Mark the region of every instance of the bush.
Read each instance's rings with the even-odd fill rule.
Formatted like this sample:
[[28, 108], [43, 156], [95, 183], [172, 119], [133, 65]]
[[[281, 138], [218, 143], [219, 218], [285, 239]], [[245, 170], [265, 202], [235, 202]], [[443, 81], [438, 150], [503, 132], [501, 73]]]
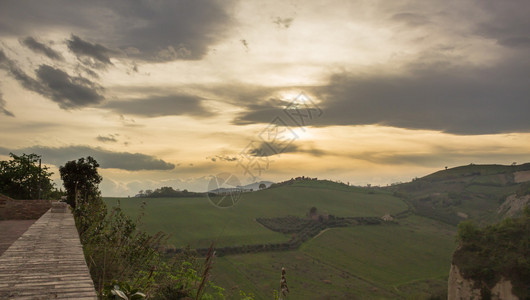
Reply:
[[488, 226], [482, 229], [470, 222], [461, 222], [458, 227], [458, 236], [459, 246], [453, 257], [453, 263], [458, 266], [462, 274], [466, 278], [472, 279], [479, 284], [483, 296], [487, 298], [487, 293], [498, 281], [503, 276], [513, 283], [513, 293], [521, 299], [527, 299], [530, 295], [530, 210], [527, 206], [522, 217], [514, 219], [507, 218], [498, 224]]
[[109, 214], [101, 198], [81, 202], [74, 211], [76, 222], [86, 258], [96, 289], [101, 297], [110, 299], [122, 295], [136, 295], [135, 298], [141, 299], [142, 294], [151, 299], [179, 299], [183, 298], [206, 299], [224, 299], [222, 288], [217, 286], [209, 280], [209, 272], [212, 267], [214, 256], [213, 245], [208, 251], [206, 260], [203, 264], [195, 252], [187, 249], [167, 261], [161, 254], [161, 245], [165, 239], [165, 235], [161, 233], [150, 235], [138, 229], [137, 224], [140, 220], [134, 221], [124, 214], [119, 205], [113, 208]]

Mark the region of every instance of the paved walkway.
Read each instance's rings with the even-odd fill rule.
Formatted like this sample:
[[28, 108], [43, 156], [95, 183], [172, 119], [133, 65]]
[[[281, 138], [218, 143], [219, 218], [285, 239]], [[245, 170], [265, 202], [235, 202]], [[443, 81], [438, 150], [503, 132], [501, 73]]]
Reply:
[[84, 257], [72, 214], [67, 210], [63, 212], [53, 212], [49, 210], [38, 220], [16, 241], [0, 256], [0, 299], [97, 299], [94, 287]]
[[11, 244], [15, 242], [36, 220], [4, 220], [0, 222], [0, 255], [8, 249]]

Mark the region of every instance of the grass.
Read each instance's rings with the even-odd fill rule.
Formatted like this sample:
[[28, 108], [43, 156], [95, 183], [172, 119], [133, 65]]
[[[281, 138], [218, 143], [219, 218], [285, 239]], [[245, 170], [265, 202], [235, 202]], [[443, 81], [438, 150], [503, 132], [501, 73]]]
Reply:
[[[272, 299], [274, 289], [279, 290], [280, 274], [282, 266], [287, 270], [286, 277], [290, 292], [287, 299], [394, 299], [397, 294], [377, 287], [370, 283], [355, 277], [350, 274], [311, 257], [299, 251], [289, 251], [285, 252], [249, 254], [230, 256], [219, 258], [213, 272], [213, 281], [225, 287], [230, 291], [236, 291], [240, 289], [250, 291], [259, 299]], [[228, 295], [228, 299], [238, 299], [229, 295]]]
[[[340, 217], [381, 216], [387, 213], [394, 214], [408, 209], [406, 201], [417, 208], [424, 208], [424, 217], [413, 214], [397, 221], [396, 225], [362, 226], [330, 229], [303, 244], [298, 250], [292, 251], [233, 255], [217, 258], [212, 273], [214, 281], [226, 289], [227, 299], [239, 299], [239, 290], [255, 294], [257, 299], [271, 299], [273, 290], [279, 288], [281, 267], [286, 267], [291, 299], [425, 299], [430, 296], [445, 297], [447, 288], [447, 278], [455, 245], [456, 227], [447, 224], [456, 224], [461, 218], [456, 213], [463, 212], [475, 220], [487, 222], [500, 218], [496, 211], [505, 196], [513, 193], [520, 187], [511, 182], [510, 172], [530, 169], [530, 163], [516, 167], [492, 165], [472, 165], [441, 171], [399, 186], [375, 189], [353, 187], [328, 181], [296, 181], [272, 188], [244, 194], [236, 206], [220, 210], [210, 204], [208, 198], [193, 198], [121, 199], [122, 209], [133, 217], [138, 215], [141, 202], [147, 201], [143, 227], [149, 232], [163, 231], [171, 235], [169, 242], [177, 246], [207, 247], [213, 240], [218, 247], [256, 244], [286, 242], [290, 236], [268, 230], [255, 221], [256, 217], [277, 218], [290, 215], [304, 218], [311, 207]], [[113, 204], [118, 198], [105, 198], [106, 203]]]
[[401, 225], [385, 226], [362, 226], [329, 230], [317, 238], [302, 246], [302, 251], [313, 257], [329, 262], [331, 265], [349, 270], [354, 270], [357, 275], [371, 282], [376, 282], [385, 286], [399, 287], [401, 285], [428, 278], [433, 279], [443, 279], [448, 275], [452, 254], [455, 248], [455, 228], [444, 224], [421, 217], [413, 216], [401, 221]]
[[[182, 247], [189, 245], [196, 248], [209, 246], [211, 242], [215, 242], [217, 246], [223, 246], [258, 243], [283, 242], [289, 240], [285, 235], [268, 230], [255, 221], [240, 208], [232, 209], [219, 209], [210, 204], [206, 198], [170, 198], [140, 199], [136, 198], [125, 200], [121, 199], [121, 206], [125, 212], [134, 217], [138, 216], [138, 209], [142, 201], [147, 201], [145, 215], [142, 219], [142, 228], [151, 233], [162, 231], [170, 235], [168, 243], [177, 247]], [[107, 204], [114, 204], [118, 198], [105, 198]]]
[[286, 242], [290, 236], [268, 230], [254, 220], [259, 217], [274, 217], [290, 215], [304, 217], [311, 207], [315, 206], [321, 212], [326, 212], [339, 216], [381, 216], [387, 213], [396, 213], [407, 208], [404, 202], [388, 193], [379, 192], [371, 194], [365, 190], [357, 188], [338, 190], [329, 189], [325, 183], [311, 187], [288, 186], [248, 193], [243, 194], [236, 206], [230, 208], [220, 209], [210, 204], [208, 198], [105, 198], [106, 204], [113, 205], [119, 200], [124, 211], [133, 217], [138, 216], [140, 205], [144, 200], [147, 204], [145, 214], [143, 218], [143, 227], [147, 232], [154, 233], [158, 231], [162, 231], [170, 235], [169, 243], [179, 247], [189, 245], [193, 247], [208, 247], [213, 240], [220, 247], [224, 246], [279, 242]]
[[429, 219], [415, 216], [401, 221], [400, 225], [374, 226], [364, 226], [330, 229], [305, 244], [296, 251], [236, 255], [219, 258], [213, 271], [215, 281], [229, 290], [235, 291], [241, 289], [254, 293], [258, 299], [269, 299], [273, 289], [277, 288], [281, 267], [287, 268], [287, 280], [290, 290], [289, 299], [424, 299], [431, 295], [443, 295], [446, 289], [452, 253], [455, 248], [455, 228]]
[[530, 168], [530, 163], [516, 166], [488, 165], [473, 165], [458, 167], [437, 172], [414, 181], [390, 188], [398, 193], [416, 208], [416, 213], [421, 215], [454, 225], [463, 220], [461, 212], [483, 224], [499, 221], [503, 216], [498, 214], [497, 209], [507, 196], [515, 193], [520, 187], [522, 183], [515, 183], [513, 172], [522, 171]]

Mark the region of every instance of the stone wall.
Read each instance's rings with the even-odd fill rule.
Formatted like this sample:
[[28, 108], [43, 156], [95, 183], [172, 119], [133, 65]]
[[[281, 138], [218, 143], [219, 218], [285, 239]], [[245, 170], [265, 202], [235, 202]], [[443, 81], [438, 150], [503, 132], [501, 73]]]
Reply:
[[8, 197], [2, 196], [0, 199], [0, 220], [23, 220], [38, 219], [47, 211], [51, 208], [52, 200], [15, 200]]

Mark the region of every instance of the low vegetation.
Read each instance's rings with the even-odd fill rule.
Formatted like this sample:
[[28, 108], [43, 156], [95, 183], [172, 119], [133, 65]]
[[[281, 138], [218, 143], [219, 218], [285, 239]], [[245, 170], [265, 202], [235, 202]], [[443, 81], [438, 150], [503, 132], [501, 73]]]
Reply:
[[[223, 299], [223, 288], [216, 285], [210, 280], [210, 274], [215, 256], [212, 243], [205, 259], [198, 257], [195, 251], [185, 250], [169, 259], [165, 258], [160, 251], [165, 235], [161, 233], [151, 235], [137, 228], [141, 218], [134, 221], [121, 210], [119, 204], [109, 210], [97, 193], [86, 193], [80, 192], [76, 189], [73, 194], [76, 205], [73, 212], [90, 273], [100, 297], [107, 299], [142, 299], [146, 298], [155, 299]], [[88, 169], [92, 166], [98, 166], [94, 159], [67, 162], [71, 167], [75, 164], [76, 169]], [[83, 178], [78, 177], [78, 181], [76, 185], [64, 184], [70, 195], [72, 187], [84, 186], [90, 191], [94, 192], [94, 186], [90, 186], [90, 182], [83, 182]], [[96, 171], [90, 175], [96, 178], [100, 178]], [[252, 299], [248, 295], [243, 299]], [[68, 175], [66, 171], [60, 175]]]
[[476, 288], [481, 289], [482, 298], [487, 300], [490, 296], [489, 291], [502, 278], [510, 280], [513, 286], [513, 293], [521, 299], [528, 299], [530, 295], [530, 210], [528, 206], [521, 217], [515, 218], [508, 218], [497, 224], [481, 228], [469, 221], [460, 223], [458, 227], [458, 234], [459, 248], [454, 252], [453, 263], [458, 266], [464, 278], [472, 279], [477, 284]]

